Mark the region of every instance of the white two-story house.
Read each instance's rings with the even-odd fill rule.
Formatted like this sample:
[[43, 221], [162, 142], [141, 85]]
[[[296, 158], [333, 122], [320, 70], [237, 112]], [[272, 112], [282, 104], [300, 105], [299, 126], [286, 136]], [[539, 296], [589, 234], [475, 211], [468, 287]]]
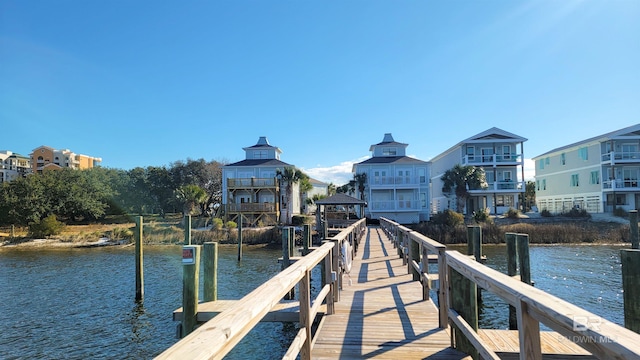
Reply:
[[567, 212], [574, 208], [584, 209], [591, 213], [611, 212], [616, 208], [621, 208], [626, 211], [640, 208], [640, 123], [625, 128], [560, 147], [535, 157], [536, 202], [539, 210], [546, 210], [554, 214]]
[[299, 214], [301, 207], [298, 184], [292, 184], [292, 199], [287, 199], [284, 192], [286, 187], [277, 177], [277, 171], [292, 166], [280, 160], [281, 150], [277, 147], [270, 145], [266, 137], [260, 137], [255, 145], [243, 148], [245, 152], [245, 160], [223, 166], [222, 201], [225, 219], [237, 222], [242, 219], [244, 226], [252, 226], [273, 225], [285, 220], [281, 218], [281, 211], [289, 207], [290, 214]]
[[406, 149], [408, 144], [396, 142], [391, 134], [387, 132], [381, 142], [370, 146], [370, 150], [372, 155], [369, 159], [353, 165], [352, 171], [354, 176], [364, 174], [366, 178], [364, 189], [362, 193], [356, 188], [357, 197], [367, 202], [367, 206], [365, 210], [365, 217], [378, 220], [381, 216], [405, 224], [429, 220], [429, 164], [421, 160], [406, 156]]
[[501, 214], [512, 208], [520, 208], [518, 196], [525, 192], [523, 144], [527, 139], [495, 127], [487, 130], [462, 141], [430, 160], [431, 166], [431, 210], [435, 213], [450, 209], [456, 210], [456, 201], [455, 194], [442, 192], [443, 184], [442, 177], [446, 171], [451, 169], [456, 165], [480, 167], [484, 170], [488, 187], [484, 189], [467, 189], [470, 195], [465, 206], [464, 213], [470, 215], [475, 211], [488, 209], [491, 214]]

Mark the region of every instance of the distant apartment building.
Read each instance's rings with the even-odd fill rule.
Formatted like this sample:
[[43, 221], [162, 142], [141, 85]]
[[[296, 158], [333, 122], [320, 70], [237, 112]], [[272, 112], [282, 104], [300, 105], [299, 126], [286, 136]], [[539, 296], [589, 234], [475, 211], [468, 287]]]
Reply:
[[365, 174], [366, 179], [363, 193], [356, 187], [357, 197], [367, 202], [367, 206], [364, 213], [367, 218], [376, 219], [383, 217], [405, 224], [416, 223], [429, 220], [429, 164], [425, 161], [406, 156], [406, 149], [408, 144], [396, 142], [391, 133], [386, 133], [381, 142], [370, 146], [372, 156], [368, 159], [353, 165], [352, 172], [356, 176]]
[[67, 149], [61, 150], [57, 150], [47, 146], [40, 146], [32, 151], [30, 155], [31, 164], [33, 173], [41, 173], [48, 170], [56, 170], [64, 168], [79, 169], [88, 169], [98, 166], [102, 162], [101, 158], [94, 157], [75, 153]]
[[430, 160], [431, 168], [431, 202], [432, 212], [435, 213], [450, 209], [456, 210], [456, 198], [454, 193], [446, 193], [442, 191], [443, 185], [442, 178], [446, 171], [451, 169], [456, 165], [481, 167], [484, 171], [488, 185], [487, 189], [475, 188], [467, 189], [470, 195], [465, 205], [464, 213], [470, 215], [475, 211], [488, 209], [491, 214], [501, 214], [512, 208], [520, 208], [518, 196], [525, 192], [524, 173], [524, 154], [523, 144], [527, 139], [495, 127], [494, 127], [462, 141]]
[[640, 208], [640, 123], [625, 128], [557, 148], [533, 158], [535, 162], [536, 202], [539, 211], [546, 210], [552, 213], [563, 213], [575, 208], [584, 209], [591, 213], [612, 212], [616, 207], [626, 211]]
[[300, 214], [301, 205], [299, 188], [298, 184], [292, 184], [292, 199], [287, 199], [286, 184], [276, 177], [278, 170], [283, 171], [285, 167], [293, 166], [280, 160], [281, 150], [277, 147], [270, 145], [267, 138], [262, 136], [255, 145], [243, 148], [245, 152], [245, 160], [223, 166], [222, 201], [226, 219], [237, 222], [242, 221], [245, 226], [273, 225], [280, 222], [281, 210], [288, 215]]
[[31, 170], [30, 158], [13, 152], [4, 150], [6, 151], [0, 151], [0, 183], [4, 182], [8, 182], [20, 177], [25, 177]]

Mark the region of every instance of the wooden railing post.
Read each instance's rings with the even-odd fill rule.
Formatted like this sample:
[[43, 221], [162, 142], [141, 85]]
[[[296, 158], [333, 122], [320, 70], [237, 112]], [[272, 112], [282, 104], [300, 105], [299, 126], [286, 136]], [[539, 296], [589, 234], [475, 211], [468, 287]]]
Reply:
[[539, 322], [529, 314], [527, 304], [521, 301], [520, 301], [517, 310], [519, 329], [520, 359], [526, 360], [531, 359], [537, 360], [542, 359]]
[[448, 310], [450, 301], [449, 300], [450, 295], [449, 290], [450, 286], [447, 268], [446, 255], [446, 247], [442, 247], [438, 249], [438, 267], [439, 281], [438, 296], [439, 318], [439, 328], [446, 328], [448, 325]]
[[333, 282], [335, 284], [333, 288], [334, 298], [335, 303], [340, 301], [340, 291], [342, 287], [342, 276], [340, 268], [340, 261], [341, 245], [338, 240], [332, 239], [334, 245], [332, 255], [333, 259], [332, 260], [332, 270], [335, 274], [335, 278]]
[[418, 264], [420, 264], [420, 244], [416, 241], [411, 238], [410, 234], [407, 234], [409, 245], [409, 250], [410, 258], [408, 262], [409, 264], [409, 268], [410, 272], [413, 276], [413, 281], [421, 281], [421, 275], [420, 271], [416, 270], [413, 265], [414, 260]]
[[429, 274], [429, 261], [428, 256], [429, 252], [426, 246], [420, 243], [419, 247], [420, 257], [421, 273], [419, 273], [422, 284], [423, 294], [423, 300], [429, 299], [429, 295], [431, 287], [430, 279]]
[[326, 300], [327, 310], [327, 314], [331, 315], [335, 313], [334, 304], [335, 283], [333, 280], [333, 268], [332, 264], [333, 258], [333, 254], [336, 250], [335, 246], [331, 251], [325, 258], [322, 266], [324, 271], [323, 276], [324, 281], [322, 286], [329, 284], [331, 289], [328, 294]]
[[[457, 312], [469, 325], [473, 330], [477, 332], [478, 328], [477, 285], [454, 269], [449, 268], [449, 279], [451, 291], [449, 295], [450, 297], [451, 308]], [[478, 353], [472, 343], [467, 339], [462, 331], [454, 324], [452, 332], [454, 347], [461, 351], [471, 355], [474, 359], [478, 359]]]
[[218, 242], [204, 242], [202, 258], [203, 264], [204, 286], [203, 293], [203, 301], [207, 302], [212, 301], [217, 301], [217, 278], [218, 256]]
[[[511, 277], [515, 276], [517, 272], [517, 244], [516, 240], [517, 236], [516, 233], [505, 233], [505, 239], [507, 251], [507, 275]], [[516, 310], [514, 306], [509, 305], [509, 330], [518, 330], [517, 315]]]
[[303, 277], [299, 283], [299, 323], [301, 327], [304, 327], [306, 335], [304, 342], [300, 351], [300, 356], [302, 360], [311, 360], [311, 349], [312, 341], [311, 328], [312, 324], [311, 313], [310, 287], [311, 287], [310, 281], [311, 281], [310, 271], [307, 269]]
[[624, 326], [628, 329], [640, 334], [640, 250], [636, 249], [623, 249], [621, 252], [622, 276], [623, 289], [624, 311]]

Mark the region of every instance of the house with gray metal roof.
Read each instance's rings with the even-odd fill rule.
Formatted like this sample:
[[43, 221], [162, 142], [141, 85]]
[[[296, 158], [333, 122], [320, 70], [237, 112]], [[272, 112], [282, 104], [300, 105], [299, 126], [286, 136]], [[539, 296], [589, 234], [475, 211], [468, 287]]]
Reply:
[[360, 179], [360, 183], [356, 180], [356, 195], [362, 200], [366, 201], [365, 216], [371, 219], [388, 218], [404, 224], [414, 223], [429, 220], [429, 164], [425, 161], [407, 156], [406, 151], [408, 144], [396, 142], [391, 133], [386, 133], [382, 142], [369, 146], [372, 156], [368, 159], [353, 165], [352, 172], [355, 179]]

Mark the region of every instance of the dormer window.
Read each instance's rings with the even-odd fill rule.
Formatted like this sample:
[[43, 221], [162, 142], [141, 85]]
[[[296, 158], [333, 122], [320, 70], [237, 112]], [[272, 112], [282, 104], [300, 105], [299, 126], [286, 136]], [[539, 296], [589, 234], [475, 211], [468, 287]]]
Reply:
[[383, 148], [382, 151], [382, 155], [385, 156], [395, 156], [397, 155], [397, 151], [396, 148]]
[[266, 159], [267, 157], [267, 151], [265, 150], [255, 150], [254, 153], [254, 159]]

